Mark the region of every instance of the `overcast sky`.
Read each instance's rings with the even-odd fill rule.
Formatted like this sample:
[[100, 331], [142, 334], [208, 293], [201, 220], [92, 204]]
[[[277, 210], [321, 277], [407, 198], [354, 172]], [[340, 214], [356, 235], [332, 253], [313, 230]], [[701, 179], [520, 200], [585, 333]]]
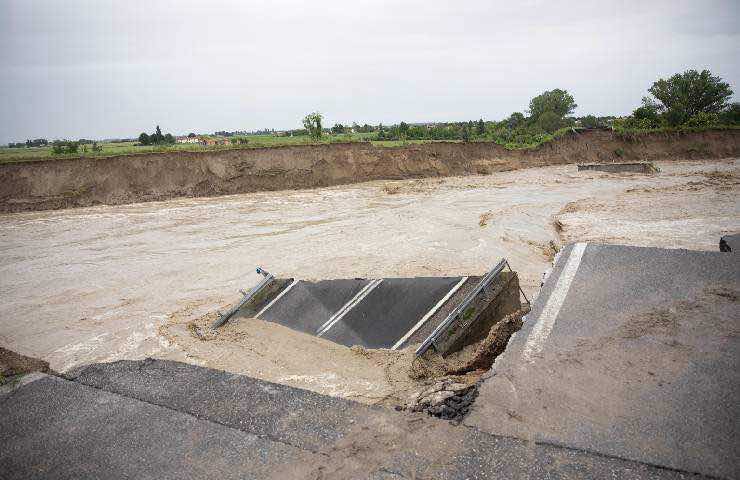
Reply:
[[547, 89], [564, 88], [573, 94], [579, 106], [576, 114], [626, 114], [636, 107], [654, 80], [690, 68], [709, 69], [740, 90], [740, 1], [726, 1], [492, 1], [363, 1], [142, 1], [0, 1], [0, 96], [0, 142], [35, 138], [90, 138], [131, 137], [160, 125], [164, 131], [176, 134], [222, 130], [282, 129], [299, 128], [301, 116], [316, 109], [325, 115], [325, 123], [386, 123], [503, 118], [514, 111], [525, 111], [530, 98]]

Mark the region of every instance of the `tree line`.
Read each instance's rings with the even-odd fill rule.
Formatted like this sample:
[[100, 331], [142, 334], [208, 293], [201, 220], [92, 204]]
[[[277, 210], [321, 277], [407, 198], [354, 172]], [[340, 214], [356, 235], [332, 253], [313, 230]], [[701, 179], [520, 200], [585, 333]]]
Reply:
[[338, 123], [330, 128], [322, 127], [323, 116], [316, 111], [303, 118], [304, 129], [288, 132], [293, 135], [308, 135], [318, 141], [324, 133], [338, 134], [349, 133], [375, 133], [374, 140], [486, 140], [514, 146], [535, 145], [549, 139], [554, 135], [571, 128], [613, 128], [617, 130], [643, 130], [661, 128], [704, 128], [723, 125], [740, 125], [740, 103], [728, 103], [733, 94], [730, 85], [708, 71], [688, 70], [665, 79], [658, 79], [648, 90], [649, 96], [642, 98], [642, 105], [626, 117], [588, 115], [580, 117], [572, 115], [577, 107], [574, 97], [566, 90], [558, 88], [544, 92], [531, 99], [526, 112], [515, 112], [501, 121], [472, 120], [464, 122], [444, 122], [429, 124], [410, 124], [403, 121], [395, 125], [359, 126], [356, 122], [350, 128]]
[[[709, 128], [719, 126], [737, 126], [740, 122], [740, 103], [730, 103], [733, 93], [729, 84], [709, 71], [688, 70], [665, 79], [658, 79], [647, 89], [648, 95], [643, 97], [641, 105], [626, 117], [588, 115], [580, 117], [572, 116], [577, 106], [575, 99], [567, 90], [558, 88], [546, 91], [532, 98], [525, 112], [514, 112], [501, 121], [472, 120], [461, 122], [444, 122], [417, 124], [404, 122], [388, 126], [352, 123], [351, 127], [338, 123], [329, 128], [323, 125], [323, 114], [313, 111], [302, 119], [303, 128], [284, 132], [290, 136], [307, 135], [317, 142], [325, 134], [337, 135], [351, 133], [374, 134], [363, 137], [368, 140], [459, 140], [463, 141], [484, 140], [517, 147], [539, 144], [571, 128], [612, 128], [616, 131], [629, 131], [665, 128]], [[23, 148], [52, 146], [52, 154], [77, 153], [81, 145], [93, 144], [92, 151], [102, 151], [101, 147], [91, 140], [81, 139], [77, 141], [59, 140], [50, 143], [47, 139], [41, 138], [8, 144], [9, 148]], [[175, 143], [175, 137], [171, 133], [163, 134], [158, 124], [153, 134], [141, 133], [138, 138], [139, 145], [170, 145]], [[247, 139], [237, 135], [245, 132], [217, 132], [228, 138], [232, 144], [247, 144]], [[265, 129], [262, 134], [274, 134], [275, 130]], [[193, 132], [188, 137], [196, 137]]]

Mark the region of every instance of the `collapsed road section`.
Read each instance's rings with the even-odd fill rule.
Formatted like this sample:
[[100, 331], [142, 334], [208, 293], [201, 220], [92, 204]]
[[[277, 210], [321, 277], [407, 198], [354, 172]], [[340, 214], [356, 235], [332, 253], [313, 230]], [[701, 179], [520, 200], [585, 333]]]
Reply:
[[219, 328], [227, 322], [235, 322], [251, 318], [277, 323], [297, 331], [321, 337], [342, 345], [397, 350], [409, 345], [422, 343], [416, 354], [421, 355], [431, 347], [438, 352], [444, 354], [460, 349], [465, 345], [483, 339], [496, 321], [520, 309], [520, 289], [517, 276], [502, 259], [493, 269], [483, 276], [393, 278], [368, 279], [360, 278], [313, 281], [278, 278], [260, 268], [256, 269], [264, 278], [248, 292], [242, 291], [242, 300], [212, 323], [212, 328]]
[[686, 472], [694, 472], [721, 478], [739, 478], [740, 464], [737, 454], [739, 406], [740, 332], [740, 263], [736, 256], [727, 253], [575, 243], [564, 248], [522, 327], [486, 376], [465, 424], [489, 433], [566, 446]]

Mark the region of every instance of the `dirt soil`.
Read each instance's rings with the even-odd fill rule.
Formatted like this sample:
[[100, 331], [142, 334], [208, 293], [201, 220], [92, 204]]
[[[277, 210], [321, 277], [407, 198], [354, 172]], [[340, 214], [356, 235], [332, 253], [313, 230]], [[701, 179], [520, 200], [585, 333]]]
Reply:
[[0, 385], [2, 385], [8, 378], [33, 372], [50, 373], [54, 373], [49, 367], [48, 362], [35, 358], [22, 355], [5, 348], [0, 347]]
[[[415, 359], [414, 347], [398, 351], [382, 349], [368, 349], [358, 346], [349, 348], [321, 338], [295, 331], [278, 324], [255, 319], [241, 318], [216, 330], [209, 328], [217, 314], [213, 312], [194, 319], [180, 313], [173, 314], [159, 329], [159, 334], [173, 346], [186, 352], [189, 362], [203, 366], [247, 375], [313, 391], [327, 395], [349, 398], [364, 403], [391, 406], [400, 405], [440, 378], [451, 378], [458, 383], [473, 384], [483, 372], [472, 368], [467, 371], [451, 372], [453, 368], [460, 370], [459, 363], [467, 364], [464, 359], [474, 352], [484, 356], [474, 348], [456, 355], [454, 364], [449, 365], [442, 360], [428, 361]], [[492, 332], [491, 338], [507, 335], [496, 343], [505, 345], [513, 330], [505, 328]]]
[[[588, 131], [564, 137], [533, 150], [508, 150], [491, 142], [455, 143], [433, 143], [391, 148], [375, 147], [368, 143], [357, 143], [197, 152], [156, 153], [93, 159], [73, 159], [25, 162], [0, 165], [0, 212], [16, 212], [88, 206], [102, 204], [113, 205], [187, 197], [215, 196], [251, 192], [320, 187], [382, 179], [397, 179], [482, 174], [548, 165], [626, 161], [645, 161], [735, 157], [740, 156], [740, 131], [722, 131], [682, 134], [655, 134], [628, 141], [608, 131]], [[398, 193], [391, 185], [387, 193]]]

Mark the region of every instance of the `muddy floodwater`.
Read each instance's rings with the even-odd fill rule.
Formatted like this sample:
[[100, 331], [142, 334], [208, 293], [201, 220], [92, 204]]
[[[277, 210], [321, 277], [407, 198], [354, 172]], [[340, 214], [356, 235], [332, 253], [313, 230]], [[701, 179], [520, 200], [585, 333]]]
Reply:
[[[739, 184], [740, 160], [658, 163], [662, 173], [654, 175], [577, 172], [575, 164], [478, 176], [376, 182], [311, 190], [273, 192], [116, 206], [5, 215], [0, 217], [0, 344], [18, 352], [48, 360], [52, 368], [63, 371], [83, 363], [158, 356], [248, 372], [266, 379], [279, 379], [271, 372], [276, 356], [286, 357], [279, 336], [261, 336], [257, 347], [246, 339], [244, 349], [254, 352], [242, 358], [238, 349], [223, 350], [228, 362], [197, 343], [177, 342], [160, 328], [175, 319], [195, 318], [238, 299], [238, 288], [247, 288], [259, 280], [253, 269], [258, 265], [281, 276], [307, 278], [378, 277], [482, 274], [504, 256], [518, 273], [526, 293], [535, 295], [554, 252], [553, 247], [577, 240], [717, 251], [720, 235], [740, 231]], [[303, 372], [287, 369], [279, 374], [300, 385]]]

